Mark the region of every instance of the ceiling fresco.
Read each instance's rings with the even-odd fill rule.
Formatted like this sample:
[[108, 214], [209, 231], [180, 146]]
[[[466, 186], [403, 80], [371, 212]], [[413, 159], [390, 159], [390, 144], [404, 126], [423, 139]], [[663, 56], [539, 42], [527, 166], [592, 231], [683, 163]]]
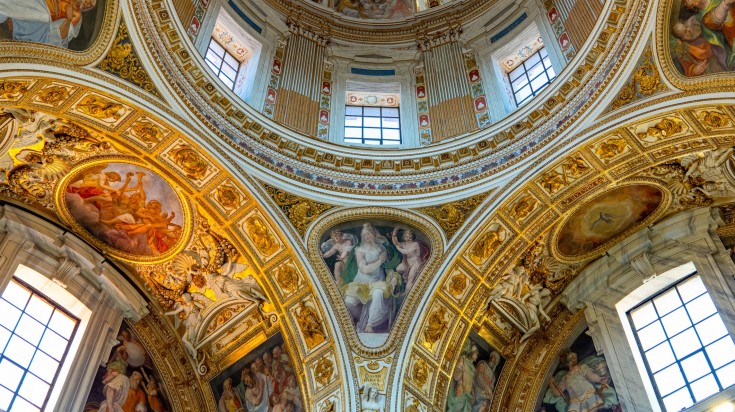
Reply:
[[[0, 194], [4, 199], [48, 217], [115, 261], [149, 300], [150, 315], [122, 327], [118, 346], [139, 355], [137, 344], [145, 348], [144, 363], [124, 371], [112, 361], [99, 375], [89, 401], [98, 405], [102, 378], [140, 372], [139, 388], [160, 393], [160, 405], [148, 398], [149, 409], [213, 411], [264, 406], [318, 411], [369, 410], [441, 411], [474, 408], [491, 411], [566, 408], [563, 393], [577, 390], [564, 377], [574, 370], [591, 370], [605, 380], [603, 362], [579, 333], [584, 321], [558, 303], [561, 291], [586, 265], [627, 236], [676, 212], [735, 200], [735, 107], [724, 100], [690, 99], [700, 91], [676, 92], [677, 79], [667, 72], [695, 49], [668, 56], [645, 37], [629, 44], [621, 39], [664, 28], [670, 16], [647, 28], [638, 20], [649, 3], [610, 2], [597, 36], [549, 97], [488, 133], [424, 151], [386, 155], [352, 154], [295, 136], [253, 114], [206, 79], [166, 2], [152, 0], [125, 5], [122, 25], [100, 26], [98, 37], [88, 37], [87, 51], [78, 56], [59, 48], [8, 41], [31, 55], [43, 49], [62, 66], [76, 60], [81, 74], [115, 86], [95, 89], [65, 72], [52, 77], [4, 72], [0, 84]], [[607, 114], [566, 135], [565, 129], [589, 113], [598, 98]], [[151, 68], [141, 84], [114, 73], [124, 67]], [[592, 401], [615, 408], [614, 383], [607, 380], [608, 390]], [[713, 59], [696, 78], [717, 82]], [[166, 95], [150, 99], [147, 86], [154, 83], [181, 100]], [[489, 179], [516, 166], [516, 182]], [[691, 25], [705, 17], [674, 7]], [[633, 58], [624, 77], [615, 61]], [[113, 0], [97, 0], [94, 10], [110, 9]], [[574, 352], [560, 365], [554, 364], [564, 350]], [[620, 89], [605, 93], [616, 75]], [[93, 27], [94, 18], [83, 16], [81, 26]], [[106, 41], [106, 54], [94, 48]], [[144, 46], [133, 54], [132, 43]], [[627, 56], [634, 45], [640, 54]]]

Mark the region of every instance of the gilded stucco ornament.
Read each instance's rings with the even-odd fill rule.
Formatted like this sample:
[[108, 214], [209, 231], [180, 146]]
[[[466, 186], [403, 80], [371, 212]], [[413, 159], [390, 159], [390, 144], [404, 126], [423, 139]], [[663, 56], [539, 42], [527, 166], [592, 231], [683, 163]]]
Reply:
[[28, 88], [31, 82], [17, 81], [8, 80], [0, 81], [0, 99], [5, 100], [15, 100], [23, 94], [28, 91]]
[[719, 129], [728, 127], [733, 125], [732, 119], [729, 116], [718, 110], [703, 110], [697, 114], [699, 119], [701, 123], [711, 129]]
[[36, 94], [35, 98], [40, 102], [45, 104], [54, 106], [68, 99], [70, 95], [70, 88], [66, 86], [56, 85], [52, 85], [42, 89]]
[[611, 104], [609, 109], [613, 110], [621, 108], [634, 102], [656, 94], [668, 90], [667, 86], [663, 82], [654, 59], [651, 46], [649, 45], [641, 56], [635, 70]]
[[314, 372], [314, 377], [317, 382], [323, 386], [327, 386], [332, 380], [334, 373], [334, 365], [332, 361], [326, 357], [322, 357], [317, 363]]
[[447, 237], [450, 238], [463, 226], [467, 218], [487, 197], [491, 192], [490, 191], [459, 201], [445, 204], [440, 206], [435, 206], [418, 209], [420, 212], [425, 214], [436, 220], [445, 232]]
[[269, 227], [263, 217], [258, 213], [252, 213], [244, 219], [243, 227], [259, 253], [264, 257], [271, 256], [279, 250], [281, 246], [275, 235]]
[[446, 308], [440, 306], [433, 312], [432, 312], [428, 319], [428, 323], [423, 333], [424, 337], [424, 346], [431, 350], [433, 348], [437, 341], [441, 340], [447, 330], [447, 326], [448, 322], [446, 318], [447, 316]]
[[107, 56], [96, 66], [100, 69], [113, 74], [132, 83], [157, 96], [160, 95], [151, 79], [143, 67], [136, 53], [130, 40], [128, 30], [125, 23], [121, 23], [113, 44], [109, 50]]
[[101, 120], [110, 123], [116, 123], [120, 121], [125, 114], [127, 114], [128, 110], [123, 104], [111, 100], [97, 95], [88, 95], [76, 104], [75, 109], [80, 112], [95, 119]]
[[507, 237], [506, 230], [501, 224], [495, 222], [480, 238], [472, 247], [470, 253], [470, 259], [476, 264], [481, 265], [492, 256]]
[[673, 136], [680, 133], [684, 130], [681, 119], [675, 118], [664, 118], [659, 121], [642, 132], [637, 133], [638, 138], [645, 141], [654, 142], [672, 137]]
[[543, 174], [539, 180], [541, 187], [551, 196], [556, 194], [591, 171], [592, 169], [585, 159], [579, 155], [575, 155], [570, 157], [561, 164], [553, 169]]
[[169, 154], [174, 163], [180, 167], [186, 174], [190, 178], [200, 180], [204, 179], [207, 175], [209, 168], [209, 163], [191, 146], [186, 144], [182, 144], [169, 152]]
[[295, 317], [300, 328], [306, 344], [310, 350], [325, 341], [326, 337], [322, 321], [317, 312], [317, 311], [303, 300], [299, 302], [298, 307], [295, 312]]
[[620, 155], [624, 153], [629, 147], [625, 139], [621, 138], [612, 138], [605, 141], [601, 142], [597, 148], [595, 149], [595, 153], [599, 159], [606, 163], [616, 158]]
[[304, 235], [308, 226], [323, 213], [334, 206], [325, 204], [294, 195], [266, 184], [265, 187], [268, 193], [294, 226], [300, 235]]
[[423, 387], [427, 383], [429, 376], [429, 367], [424, 359], [420, 358], [414, 364], [412, 371], [412, 378], [415, 384], [419, 387]]

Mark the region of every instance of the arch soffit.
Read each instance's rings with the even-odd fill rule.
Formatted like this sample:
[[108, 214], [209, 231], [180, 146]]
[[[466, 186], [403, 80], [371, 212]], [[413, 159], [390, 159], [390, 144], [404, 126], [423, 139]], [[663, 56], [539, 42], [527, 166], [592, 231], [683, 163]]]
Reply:
[[[566, 258], [558, 254], [554, 240], [563, 222], [584, 203], [618, 187], [641, 184], [659, 188], [663, 193], [662, 206], [642, 224], [650, 224], [676, 211], [711, 203], [711, 198], [697, 197], [698, 188], [693, 186], [687, 194], [671, 191], [687, 169], [678, 162], [683, 156], [735, 147], [735, 108], [726, 98], [702, 98], [692, 101], [685, 92], [680, 98], [667, 96], [639, 105], [637, 115], [620, 120], [612, 117], [588, 131], [587, 137], [566, 156], [536, 170], [528, 171], [529, 179], [518, 178], [522, 183], [498, 195], [495, 205], [486, 207], [473, 218], [474, 228], [467, 224], [448, 246], [445, 258], [446, 266], [439, 269], [429, 287], [436, 290], [417, 310], [410, 341], [410, 349], [406, 348], [396, 380], [402, 386], [397, 389], [406, 408], [414, 399], [433, 410], [440, 410], [446, 399], [449, 381], [462, 344], [471, 329], [481, 331], [494, 347], [505, 348], [504, 356], [513, 362], [519, 346], [520, 333], [512, 327], [502, 328], [503, 319], [486, 310], [491, 290], [510, 269], [541, 249], [540, 257], [557, 274], [565, 274], [557, 284], [547, 284], [555, 297], [573, 277], [590, 262], [605, 252], [597, 248], [590, 254]], [[515, 368], [504, 368], [496, 394], [507, 400], [530, 388], [507, 387], [507, 373]], [[552, 323], [546, 327], [556, 330], [570, 321], [568, 312], [556, 300], [552, 305]], [[432, 335], [430, 326], [440, 318], [448, 325], [439, 337]], [[614, 237], [602, 247], [608, 247], [640, 228], [640, 223]], [[671, 165], [669, 170], [683, 170], [680, 176], [666, 175], [653, 167], [662, 164]], [[547, 345], [547, 340], [531, 337], [523, 352], [528, 353], [528, 345]], [[414, 369], [431, 371], [425, 380]], [[555, 178], [566, 173], [568, 177], [555, 183]], [[690, 194], [694, 200], [685, 200]]]
[[[15, 76], [3, 78], [4, 92], [0, 97], [0, 108], [30, 110], [52, 116], [61, 126], [71, 128], [74, 139], [81, 136], [85, 149], [71, 157], [68, 169], [76, 171], [79, 164], [99, 156], [109, 156], [113, 160], [134, 159], [159, 175], [193, 205], [192, 234], [182, 249], [187, 252], [210, 233], [223, 240], [219, 245], [231, 245], [248, 268], [241, 275], [250, 275], [257, 279], [270, 301], [265, 307], [265, 320], [252, 305], [221, 304], [200, 336], [203, 342], [199, 353], [207, 353], [207, 358], [197, 362], [206, 405], [216, 405], [207, 380], [237, 360], [238, 348], [252, 348], [269, 336], [281, 331], [294, 358], [301, 360], [300, 386], [307, 402], [328, 398], [343, 402], [342, 383], [349, 380], [335, 345], [335, 334], [321, 301], [315, 298], [311, 277], [280, 228], [278, 220], [272, 217], [272, 211], [258, 201], [258, 196], [227, 170], [231, 165], [223, 163], [165, 120], [119, 97], [119, 92], [92, 87], [58, 77]], [[3, 184], [4, 194], [26, 204], [38, 206], [50, 213], [58, 213], [58, 202], [54, 202], [52, 194], [57, 181], [51, 178], [34, 181], [37, 177], [24, 172], [13, 177], [15, 185]], [[172, 291], [161, 284], [159, 275], [170, 269], [170, 261], [147, 264], [133, 260], [127, 264], [138, 275], [131, 280], [145, 290], [156, 307], [165, 309], [173, 303]], [[298, 318], [300, 301], [307, 301], [317, 311], [324, 338], [311, 346], [306, 344]], [[246, 221], [254, 216], [265, 226], [257, 230]], [[43, 146], [32, 148], [43, 155], [45, 149], [54, 150], [45, 137]], [[327, 377], [316, 372], [320, 364], [323, 370], [327, 363], [331, 372]], [[14, 173], [29, 165], [29, 161], [13, 168]], [[240, 323], [250, 328], [232, 328], [233, 323]], [[155, 322], [171, 322], [158, 316]], [[80, 142], [71, 140], [69, 146]]]

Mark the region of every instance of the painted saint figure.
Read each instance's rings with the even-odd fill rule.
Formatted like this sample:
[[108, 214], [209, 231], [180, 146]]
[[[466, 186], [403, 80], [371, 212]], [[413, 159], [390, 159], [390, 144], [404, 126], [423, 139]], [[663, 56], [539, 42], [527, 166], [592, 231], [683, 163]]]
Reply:
[[414, 232], [409, 229], [404, 229], [403, 234], [403, 241], [398, 240], [399, 227], [395, 227], [392, 233], [392, 241], [398, 251], [402, 254], [403, 258], [402, 262], [396, 267], [396, 271], [404, 277], [405, 283], [405, 293], [408, 293], [416, 282], [419, 274], [423, 268], [429, 256], [429, 251], [427, 246], [416, 240]]

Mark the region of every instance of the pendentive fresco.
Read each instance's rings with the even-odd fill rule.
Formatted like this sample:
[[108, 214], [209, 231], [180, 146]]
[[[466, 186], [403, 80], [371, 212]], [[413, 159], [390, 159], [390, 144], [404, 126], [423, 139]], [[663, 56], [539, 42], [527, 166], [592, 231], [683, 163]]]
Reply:
[[450, 382], [446, 408], [447, 412], [490, 412], [493, 402], [496, 384], [506, 360], [476, 332], [471, 331], [461, 350], [461, 356], [456, 366]]
[[672, 58], [679, 71], [686, 76], [697, 76], [706, 74], [732, 71], [735, 67], [735, 14], [734, 3], [730, 0], [675, 0], [672, 5], [669, 39]]

